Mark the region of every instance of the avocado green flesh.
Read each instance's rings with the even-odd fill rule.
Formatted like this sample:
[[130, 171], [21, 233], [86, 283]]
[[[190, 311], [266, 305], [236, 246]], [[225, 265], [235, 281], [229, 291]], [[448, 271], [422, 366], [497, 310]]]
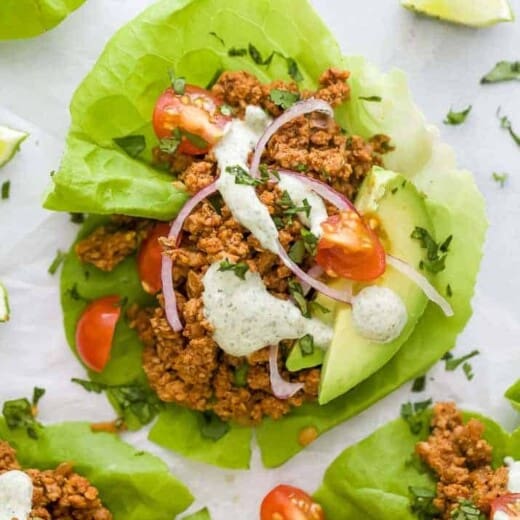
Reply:
[[[383, 344], [371, 341], [359, 334], [353, 325], [351, 305], [337, 304], [336, 307], [333, 339], [326, 353], [322, 369], [319, 399], [320, 404], [324, 404], [352, 389], [384, 366], [400, 349], [412, 332], [425, 309], [428, 301], [421, 289], [407, 278], [388, 266], [384, 275], [375, 282], [394, 291], [402, 300], [408, 312], [408, 321], [399, 337], [391, 342]], [[412, 183], [399, 174], [375, 168], [363, 184], [355, 206], [363, 213], [376, 215], [386, 236], [385, 245], [387, 253], [397, 257], [416, 267], [424, 257], [424, 251], [419, 242], [409, 236], [417, 226], [427, 229], [434, 237], [433, 228], [426, 207], [424, 199]]]

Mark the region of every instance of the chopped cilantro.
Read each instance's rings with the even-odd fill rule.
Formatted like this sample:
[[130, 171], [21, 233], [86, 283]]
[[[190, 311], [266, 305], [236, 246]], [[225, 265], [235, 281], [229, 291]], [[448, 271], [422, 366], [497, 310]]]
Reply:
[[9, 199], [10, 193], [10, 181], [8, 180], [4, 182], [3, 182], [1, 186], [1, 198], [2, 200], [6, 200]]
[[494, 68], [481, 79], [481, 83], [493, 83], [505, 81], [515, 80], [520, 80], [520, 61], [501, 61], [496, 64]]
[[222, 421], [217, 415], [212, 412], [202, 412], [202, 422], [200, 426], [200, 430], [202, 437], [216, 441], [223, 437], [230, 429], [229, 423]]
[[222, 37], [219, 36], [216, 32], [212, 31], [208, 33], [210, 35], [217, 39], [223, 46], [225, 46], [225, 42]]
[[445, 361], [445, 369], [448, 371], [455, 371], [458, 367], [462, 365], [464, 373], [468, 380], [472, 380], [474, 376], [471, 365], [468, 360], [480, 354], [479, 350], [475, 350], [459, 358], [455, 358], [451, 352], [446, 353], [441, 359]]
[[501, 128], [506, 129], [510, 134], [516, 144], [520, 146], [520, 134], [515, 133], [511, 122], [507, 116], [501, 116], [501, 108], [499, 107], [497, 111], [497, 116], [500, 120]]
[[46, 391], [45, 389], [38, 387], [34, 387], [33, 391], [32, 404], [35, 408], [37, 406], [41, 398], [45, 395]]
[[[25, 429], [30, 438], [37, 439], [39, 435], [39, 431], [43, 426], [37, 422], [34, 415], [34, 406], [28, 399], [24, 398], [14, 400], [6, 401], [3, 406], [2, 413], [9, 429]], [[37, 398], [36, 402], [44, 394], [38, 395], [42, 389], [34, 390], [33, 400], [36, 396]]]
[[450, 518], [453, 520], [486, 520], [487, 517], [469, 500], [461, 500], [458, 507], [451, 512]]
[[471, 364], [467, 362], [466, 361], [463, 365], [463, 371], [468, 381], [471, 381], [474, 377], [473, 369]]
[[235, 368], [234, 377], [234, 382], [235, 386], [239, 387], [243, 387], [247, 386], [247, 378], [249, 370], [249, 365], [246, 360], [242, 364]]
[[302, 315], [307, 318], [310, 318], [310, 313], [309, 302], [305, 298], [302, 287], [300, 283], [294, 280], [290, 280], [288, 283], [289, 292], [294, 301], [298, 307]]
[[432, 399], [427, 399], [429, 400], [414, 403], [408, 402], [401, 406], [401, 417], [408, 423], [411, 433], [415, 435], [419, 434], [422, 430], [424, 425], [425, 413], [432, 403]]
[[245, 185], [250, 186], [257, 186], [262, 184], [261, 180], [253, 178], [248, 171], [239, 165], [230, 166], [226, 167], [226, 172], [230, 174], [235, 176], [235, 184]]
[[291, 57], [285, 57], [285, 58], [287, 65], [287, 71], [289, 75], [294, 81], [299, 82], [303, 81], [303, 77], [299, 69], [299, 67], [296, 61]]
[[300, 163], [295, 166], [295, 170], [299, 172], [307, 172], [309, 168], [308, 165], [301, 163]]
[[453, 295], [453, 291], [451, 285], [448, 283], [446, 287], [446, 295], [451, 298]]
[[265, 59], [264, 60], [259, 50], [251, 43], [249, 43], [248, 47], [248, 51], [251, 58], [257, 65], [269, 65], [271, 62], [274, 56], [274, 51]]
[[297, 240], [291, 247], [289, 251], [289, 256], [296, 264], [300, 264], [303, 261], [306, 249], [305, 244], [303, 240]]
[[440, 244], [437, 243], [426, 229], [421, 227], [415, 227], [415, 228], [411, 235], [411, 238], [421, 241], [421, 247], [427, 250], [427, 256], [426, 260], [421, 261], [420, 266], [421, 270], [425, 268], [432, 273], [437, 273], [445, 269], [445, 262], [453, 236], [449, 236]]
[[283, 210], [283, 214], [288, 217], [292, 217], [297, 215], [299, 213], [304, 213], [309, 218], [311, 207], [306, 197], [302, 202], [302, 206], [296, 206], [292, 200], [288, 192], [284, 190], [280, 199], [277, 203]]
[[70, 221], [75, 224], [81, 224], [85, 221], [85, 217], [83, 213], [76, 213], [72, 212], [71, 214], [70, 212]]
[[415, 379], [412, 385], [412, 392], [421, 392], [425, 390], [426, 384], [426, 376], [424, 375]]
[[314, 340], [313, 336], [310, 334], [306, 334], [306, 335], [299, 339], [298, 342], [300, 350], [303, 356], [308, 356], [313, 354], [315, 349]]
[[207, 84], [206, 87], [207, 90], [210, 90], [218, 80], [223, 72], [224, 72], [224, 69], [222, 68], [218, 68], [215, 72], [214, 74]]
[[227, 116], [232, 116], [233, 114], [233, 109], [230, 105], [224, 104], [223, 104], [219, 109], [222, 115]]
[[501, 173], [493, 172], [492, 177], [492, 178], [496, 183], [500, 185], [501, 189], [502, 187], [503, 189], [508, 178], [508, 174], [506, 173]]
[[435, 491], [427, 488], [413, 486], [409, 486], [409, 491], [411, 496], [410, 505], [411, 511], [416, 514], [419, 520], [430, 520], [438, 517], [439, 513], [433, 502], [436, 496]]
[[310, 310], [316, 312], [316, 311], [320, 312], [324, 314], [327, 314], [331, 312], [331, 310], [321, 304], [317, 301], [313, 300], [308, 303]]
[[197, 148], [198, 148], [202, 150], [208, 147], [209, 143], [204, 139], [198, 135], [196, 134], [191, 133], [185, 130], [182, 130], [182, 136], [184, 137], [192, 144]]
[[66, 258], [67, 254], [60, 250], [57, 250], [56, 255], [53, 261], [50, 265], [48, 269], [48, 273], [52, 275], [56, 273], [60, 266]]
[[456, 112], [450, 109], [450, 110], [443, 122], [447, 125], [459, 125], [464, 123], [472, 108], [472, 105], [469, 105], [467, 108], [459, 112]]
[[305, 228], [301, 228], [301, 235], [307, 252], [315, 257], [317, 249], [318, 237], [310, 231]]
[[380, 102], [382, 101], [382, 97], [378, 96], [359, 96], [359, 99], [368, 102]]
[[271, 101], [285, 110], [289, 108], [297, 102], [300, 98], [300, 94], [280, 89], [272, 89], [270, 92], [270, 97]]
[[171, 85], [174, 92], [179, 95], [183, 95], [185, 93], [186, 81], [184, 77], [180, 77], [176, 76], [174, 71], [171, 68], [168, 72], [170, 79]]
[[78, 290], [77, 283], [74, 283], [72, 287], [71, 288], [66, 290], [66, 292], [71, 299], [78, 301], [83, 301], [88, 302], [89, 300], [81, 295]]
[[245, 276], [249, 268], [248, 264], [244, 262], [232, 263], [226, 259], [220, 263], [218, 270], [222, 272], [229, 271], [233, 271], [236, 276], [241, 280], [245, 280]]
[[218, 192], [206, 198], [218, 215], [222, 215], [222, 208], [224, 205], [224, 201], [220, 193]]
[[233, 57], [241, 57], [247, 55], [248, 52], [246, 48], [239, 48], [233, 47], [228, 50], [228, 56]]
[[113, 139], [114, 143], [118, 146], [128, 155], [133, 158], [137, 158], [146, 148], [146, 140], [144, 135], [127, 135], [129, 136], [119, 137]]

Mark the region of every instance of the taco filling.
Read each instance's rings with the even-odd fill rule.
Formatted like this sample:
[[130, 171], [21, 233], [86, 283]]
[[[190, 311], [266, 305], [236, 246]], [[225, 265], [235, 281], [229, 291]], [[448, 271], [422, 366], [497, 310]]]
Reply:
[[80, 518], [84, 520], [109, 520], [113, 518], [109, 510], [105, 508], [99, 496], [98, 490], [87, 479], [75, 472], [71, 463], [65, 461], [53, 470], [23, 469], [17, 459], [16, 450], [6, 441], [0, 440], [0, 518], [8, 520], [14, 518], [21, 519], [56, 520], [61, 519]]
[[[296, 82], [275, 81], [264, 85], [254, 75], [244, 71], [222, 73], [210, 91], [185, 83], [184, 79], [172, 77], [172, 85], [158, 98], [153, 116], [154, 129], [159, 141], [153, 155], [156, 166], [167, 169], [192, 197], [172, 223], [116, 216], [76, 244], [75, 251], [80, 260], [108, 272], [137, 251], [139, 274], [144, 291], [158, 296], [155, 307], [130, 306], [126, 314], [144, 344], [143, 367], [150, 385], [160, 399], [242, 424], [257, 424], [266, 416], [276, 420], [307, 401], [327, 402], [355, 386], [392, 357], [413, 329], [430, 298], [449, 316], [452, 308], [427, 280], [436, 271], [429, 262], [444, 263], [451, 237], [439, 247], [431, 237], [425, 204], [411, 183], [396, 174], [382, 170], [384, 154], [392, 149], [389, 135], [375, 135], [368, 139], [346, 133], [334, 119], [333, 109], [349, 100], [348, 71], [330, 68], [321, 75], [317, 92], [300, 90]], [[110, 358], [110, 344], [121, 309], [110, 297], [91, 303], [78, 322], [75, 344], [84, 363], [93, 370], [101, 373]], [[424, 225], [414, 227], [405, 220], [394, 224], [393, 233], [374, 206], [401, 208], [410, 196]], [[343, 346], [351, 340], [358, 345], [367, 366], [363, 373], [354, 373], [357, 367], [341, 359]], [[136, 135], [115, 140], [130, 154]], [[408, 259], [398, 257], [409, 248], [413, 252]], [[401, 290], [396, 292], [392, 284], [397, 276]]]

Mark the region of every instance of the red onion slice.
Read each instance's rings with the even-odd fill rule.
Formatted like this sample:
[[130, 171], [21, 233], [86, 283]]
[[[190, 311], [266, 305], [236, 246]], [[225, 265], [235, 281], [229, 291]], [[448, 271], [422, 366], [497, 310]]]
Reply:
[[[312, 278], [315, 279], [320, 277], [324, 272], [323, 268], [320, 266], [316, 264], [311, 268], [307, 271], [307, 275]], [[312, 287], [307, 284], [303, 283], [302, 286], [303, 295], [306, 296], [311, 289], [311, 288]]]
[[277, 398], [282, 399], [288, 399], [304, 388], [304, 383], [292, 383], [283, 379], [280, 374], [278, 367], [278, 352], [279, 348], [277, 344], [270, 346], [269, 359], [270, 379], [272, 391]]
[[387, 255], [387, 263], [407, 277], [420, 287], [427, 297], [431, 301], [438, 305], [447, 317], [450, 317], [454, 315], [454, 311], [449, 303], [433, 286], [426, 277], [422, 275], [406, 262], [390, 255]]
[[[167, 319], [170, 325], [175, 332], [180, 332], [183, 328], [178, 311], [175, 292], [173, 285], [172, 269], [173, 265], [171, 257], [163, 254], [162, 258], [161, 275], [162, 285], [165, 304], [165, 311]], [[214, 182], [201, 190], [188, 200], [181, 210], [171, 226], [169, 233], [168, 238], [173, 238], [178, 246], [183, 225], [186, 219], [200, 202], [217, 191], [216, 182]]]
[[270, 139], [281, 127], [294, 119], [306, 114], [318, 111], [323, 113], [332, 118], [334, 114], [331, 104], [319, 99], [311, 98], [306, 100], [296, 103], [270, 124], [266, 129], [256, 146], [251, 162], [250, 175], [254, 177], [259, 177], [259, 167], [262, 154]]

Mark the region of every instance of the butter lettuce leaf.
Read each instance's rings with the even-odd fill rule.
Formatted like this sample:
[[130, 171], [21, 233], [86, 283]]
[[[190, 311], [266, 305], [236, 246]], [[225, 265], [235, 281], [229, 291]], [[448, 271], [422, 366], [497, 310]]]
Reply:
[[0, 40], [7, 39], [11, 39], [28, 38], [36, 36], [53, 28], [61, 22], [72, 12], [82, 5], [85, 0], [3, 0], [0, 3]]
[[98, 489], [105, 505], [113, 514], [115, 520], [170, 520], [185, 510], [192, 503], [193, 498], [186, 487], [171, 475], [166, 464], [158, 458], [150, 454], [137, 450], [114, 435], [106, 433], [92, 433], [89, 424], [76, 422], [48, 425], [41, 429], [37, 439], [30, 438], [24, 429], [11, 430], [7, 428], [4, 420], [0, 417], [0, 439], [7, 440], [17, 451], [18, 460], [24, 468], [52, 469], [64, 462], [73, 462], [76, 471], [90, 480]]
[[[471, 300], [479, 267], [486, 226], [484, 203], [470, 173], [459, 170], [452, 150], [441, 142], [437, 130], [427, 124], [412, 100], [403, 72], [380, 73], [362, 57], [343, 57], [334, 38], [306, 0], [255, 0], [245, 3], [238, 0], [161, 0], [120, 30], [109, 43], [94, 68], [79, 87], [71, 103], [72, 122], [62, 166], [54, 176], [45, 201], [46, 208], [65, 211], [82, 211], [101, 214], [121, 213], [167, 220], [176, 214], [186, 198], [185, 193], [172, 184], [172, 177], [150, 166], [151, 149], [155, 141], [150, 121], [155, 99], [168, 84], [167, 70], [173, 67], [178, 75], [184, 75], [188, 82], [204, 85], [220, 70], [245, 69], [255, 74], [263, 81], [289, 78], [286, 61], [275, 56], [269, 66], [255, 64], [248, 56], [229, 57], [229, 47], [246, 47], [251, 43], [266, 57], [274, 50], [296, 60], [303, 79], [302, 87], [312, 88], [322, 71], [331, 66], [351, 69], [351, 100], [336, 111], [337, 120], [348, 132], [368, 137], [380, 133], [389, 134], [396, 149], [387, 156], [385, 167], [406, 175], [425, 195], [437, 242], [454, 235], [445, 270], [435, 276], [436, 288], [445, 295], [449, 283], [455, 316], [447, 319], [435, 305], [429, 304], [414, 332], [390, 362], [351, 391], [324, 406], [308, 403], [279, 421], [266, 420], [255, 431], [265, 466], [280, 466], [303, 448], [298, 441], [300, 430], [313, 425], [320, 434], [359, 413], [412, 378], [425, 373], [454, 343], [471, 315]], [[235, 447], [222, 439], [211, 445], [205, 438], [192, 442], [196, 415], [168, 406], [150, 435], [157, 442], [195, 459], [229, 467], [246, 467], [250, 444], [238, 454]], [[77, 282], [80, 293], [90, 297], [116, 293], [131, 297], [130, 302], [144, 297], [135, 277], [135, 260], [129, 259], [110, 274], [91, 272], [86, 280], [81, 265], [72, 254], [65, 263], [62, 278], [62, 297], [68, 340], [73, 346], [74, 326], [84, 303], [71, 301], [66, 292]], [[118, 339], [107, 371], [100, 376], [105, 382], [120, 382], [130, 374], [143, 379], [137, 339], [123, 324], [120, 331], [134, 338], [130, 341]], [[137, 160], [129, 157], [112, 142], [114, 137], [144, 134], [148, 147]], [[366, 103], [361, 97], [381, 96], [381, 103]], [[249, 439], [250, 430], [239, 432]], [[236, 425], [226, 435], [234, 435]]]
[[[413, 435], [410, 431], [409, 425], [401, 418], [384, 426], [362, 441], [346, 449], [327, 469], [322, 483], [314, 498], [323, 506], [327, 518], [338, 520], [349, 520], [353, 518], [363, 518], [369, 520], [416, 520], [417, 516], [411, 512], [409, 486], [420, 487], [435, 491], [435, 481], [428, 472], [420, 471], [420, 466], [412, 458], [416, 442], [428, 437], [428, 427], [427, 420], [420, 435]], [[511, 436], [492, 420], [473, 413], [464, 413], [465, 420], [474, 417], [485, 423], [484, 437], [494, 447], [493, 460], [495, 466], [502, 464], [505, 456], [520, 457], [520, 429]]]
[[519, 411], [520, 411], [520, 380], [519, 380], [507, 390], [505, 396], [511, 403], [513, 407]]

